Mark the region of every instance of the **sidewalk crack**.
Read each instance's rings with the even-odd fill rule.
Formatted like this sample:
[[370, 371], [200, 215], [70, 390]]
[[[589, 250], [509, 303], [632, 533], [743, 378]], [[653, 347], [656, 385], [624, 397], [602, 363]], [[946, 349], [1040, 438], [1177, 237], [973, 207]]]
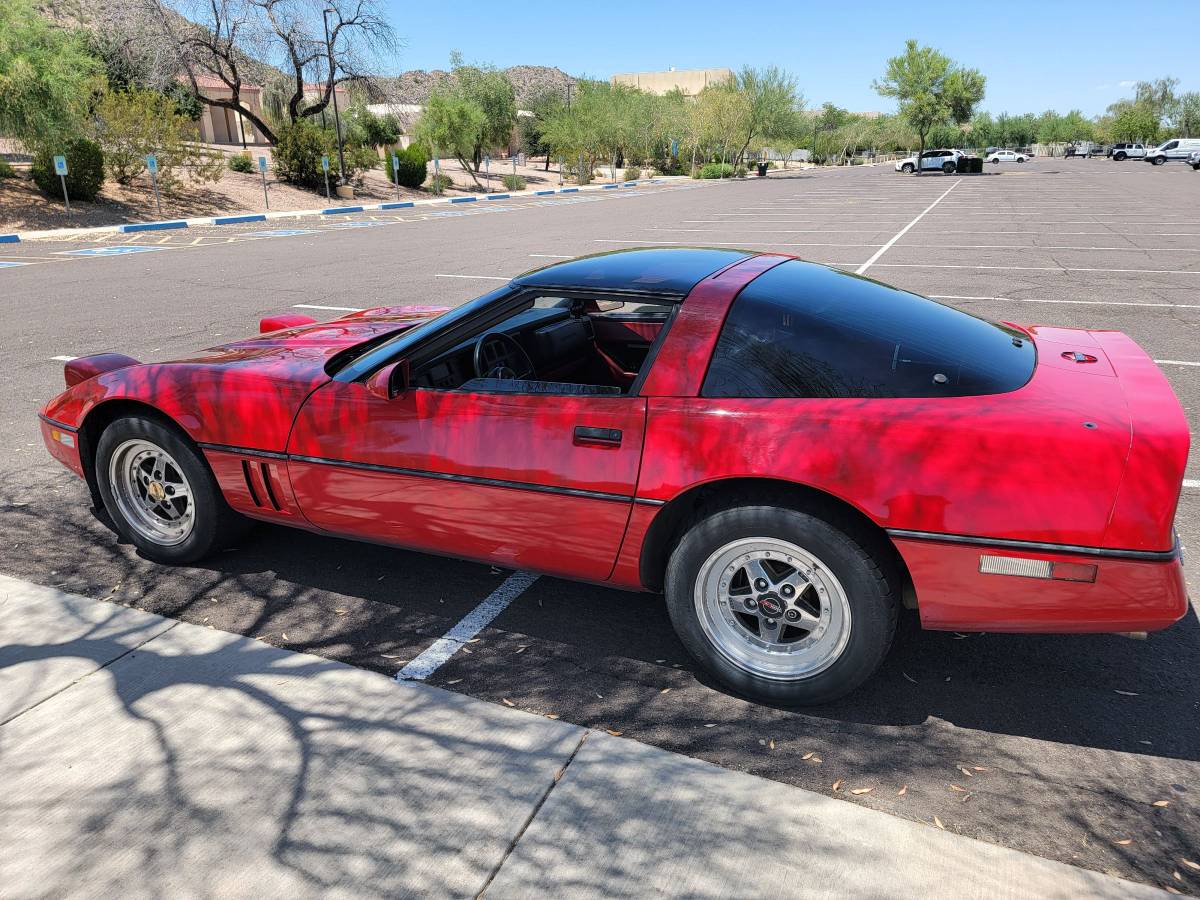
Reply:
[[16, 713], [0, 722], [0, 728], [10, 723], [70, 689], [89, 677], [106, 669], [127, 656], [172, 630], [181, 623], [175, 620], [172, 624], [137, 644], [128, 648], [122, 653], [73, 680], [58, 690], [32, 705]]
[[555, 774], [552, 780], [506, 849], [502, 857], [489, 874], [480, 890], [475, 896], [475, 900], [481, 900], [520, 841], [562, 778], [591, 733], [589, 728], [582, 735], [567, 759], [562, 766]]

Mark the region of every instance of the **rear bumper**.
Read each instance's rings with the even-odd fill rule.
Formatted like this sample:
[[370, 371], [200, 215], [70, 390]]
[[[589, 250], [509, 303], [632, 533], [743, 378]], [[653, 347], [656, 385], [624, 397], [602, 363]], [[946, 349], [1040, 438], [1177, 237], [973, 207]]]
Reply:
[[[1166, 628], [1181, 618], [1189, 606], [1180, 553], [1131, 557], [959, 543], [949, 540], [915, 539], [892, 536], [912, 578], [923, 627], [935, 630], [1060, 633], [1150, 631]], [[1094, 584], [1008, 575], [983, 574], [980, 570], [981, 556], [985, 555], [1092, 565], [1097, 569]]]

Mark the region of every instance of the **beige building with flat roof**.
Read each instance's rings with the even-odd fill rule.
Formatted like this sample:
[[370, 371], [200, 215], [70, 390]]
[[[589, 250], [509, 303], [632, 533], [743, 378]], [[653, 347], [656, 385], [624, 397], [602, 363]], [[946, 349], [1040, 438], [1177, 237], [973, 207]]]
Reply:
[[656, 95], [666, 94], [678, 88], [685, 96], [696, 96], [707, 86], [729, 80], [734, 76], [730, 68], [678, 69], [656, 72], [624, 73], [611, 75], [610, 83], [632, 86]]

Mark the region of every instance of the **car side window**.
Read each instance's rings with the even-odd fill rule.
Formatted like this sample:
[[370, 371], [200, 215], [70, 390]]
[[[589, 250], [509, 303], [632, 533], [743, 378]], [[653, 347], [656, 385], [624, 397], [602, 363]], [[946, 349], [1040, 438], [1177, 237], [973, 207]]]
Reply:
[[878, 398], [883, 397], [941, 397], [1001, 393], [1017, 389], [1031, 378], [1035, 360], [1034, 346], [1023, 333], [979, 319], [945, 305], [865, 279], [849, 279], [831, 269], [791, 260], [767, 271], [745, 288], [733, 304], [718, 339], [702, 389], [704, 397]]

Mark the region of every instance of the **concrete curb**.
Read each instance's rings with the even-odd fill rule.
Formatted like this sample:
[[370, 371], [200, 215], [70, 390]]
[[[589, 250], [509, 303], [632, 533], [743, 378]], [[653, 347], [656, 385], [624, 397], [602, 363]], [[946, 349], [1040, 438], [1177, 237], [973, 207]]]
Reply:
[[473, 195], [387, 202], [341, 207], [329, 207], [301, 210], [207, 216], [194, 218], [78, 228], [62, 228], [0, 235], [0, 243], [17, 243], [30, 240], [69, 237], [85, 237], [92, 234], [123, 233], [239, 223], [287, 218], [296, 218], [397, 209], [428, 205], [468, 203], [480, 200], [520, 199], [530, 197], [613, 189], [663, 183], [668, 179], [655, 178], [637, 181], [577, 187], [498, 194]]

